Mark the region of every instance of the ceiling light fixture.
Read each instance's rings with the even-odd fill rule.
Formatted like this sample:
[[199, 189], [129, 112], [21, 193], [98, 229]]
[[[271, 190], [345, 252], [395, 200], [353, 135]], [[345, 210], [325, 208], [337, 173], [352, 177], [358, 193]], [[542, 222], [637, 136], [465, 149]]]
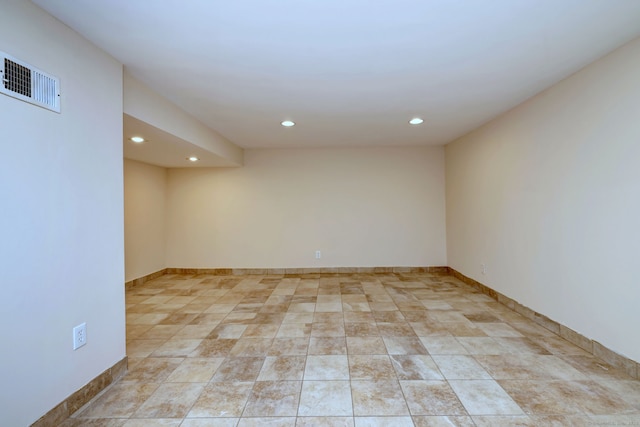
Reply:
[[192, 162], [195, 162], [199, 160], [199, 158], [195, 156], [190, 156], [192, 157], [189, 157], [186, 159]]
[[285, 127], [291, 127], [295, 125], [295, 122], [288, 120], [286, 120], [281, 122], [281, 125]]
[[138, 136], [134, 136], [130, 138], [131, 141], [135, 143], [141, 143], [145, 142], [145, 139], [142, 137]]
[[416, 117], [409, 120], [409, 123], [412, 125], [416, 125], [421, 124], [425, 121], [423, 119]]

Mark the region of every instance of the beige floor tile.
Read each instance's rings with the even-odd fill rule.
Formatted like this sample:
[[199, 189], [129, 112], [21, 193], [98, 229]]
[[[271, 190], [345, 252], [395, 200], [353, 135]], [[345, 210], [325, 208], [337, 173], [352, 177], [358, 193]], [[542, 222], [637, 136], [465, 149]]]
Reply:
[[244, 409], [254, 384], [253, 382], [219, 382], [219, 383], [208, 383], [188, 414], [188, 418], [219, 417], [239, 417]]
[[468, 354], [467, 349], [454, 337], [444, 337], [424, 336], [420, 336], [419, 338], [421, 342], [425, 347], [428, 353], [432, 355], [463, 355]]
[[395, 371], [388, 355], [349, 355], [349, 360], [350, 378], [353, 380], [393, 380], [397, 379]]
[[409, 415], [409, 411], [402, 393], [399, 383], [396, 381], [351, 381], [354, 414], [357, 416], [388, 416]]
[[185, 419], [179, 427], [236, 427], [238, 423], [239, 419], [237, 418], [198, 418], [194, 419]]
[[265, 358], [263, 357], [238, 357], [236, 358], [227, 358], [218, 369], [214, 375], [211, 381], [216, 382], [225, 382], [236, 381], [240, 382], [251, 381], [255, 381], [257, 378], [263, 365]]
[[230, 350], [229, 355], [231, 357], [251, 357], [266, 356], [273, 343], [273, 339], [255, 338], [242, 338], [237, 341], [234, 347]]
[[298, 412], [298, 416], [324, 416], [328, 415], [337, 416], [349, 416], [353, 415], [352, 401], [351, 396], [351, 390], [349, 381], [304, 381], [302, 387]]
[[309, 338], [275, 338], [268, 353], [269, 356], [300, 355], [306, 355], [308, 351], [309, 342], [310, 342]]
[[413, 427], [413, 423], [411, 417], [406, 416], [404, 417], [355, 417], [355, 426], [358, 427]]
[[296, 417], [265, 417], [257, 418], [252, 417], [248, 418], [242, 418], [239, 420], [238, 427], [265, 427], [263, 426], [272, 427], [295, 427], [296, 421]]
[[193, 350], [188, 356], [189, 357], [201, 358], [208, 357], [221, 357], [228, 356], [231, 350], [236, 344], [238, 340], [236, 339], [203, 339], [198, 347]]
[[346, 341], [344, 337], [316, 337], [312, 336], [309, 343], [308, 354], [311, 355], [340, 355], [347, 354]]
[[166, 381], [169, 382], [190, 382], [205, 383], [210, 381], [216, 371], [224, 361], [224, 358], [204, 358], [200, 359], [196, 358], [189, 358], [182, 361], [182, 362], [169, 376]]
[[279, 328], [276, 338], [295, 338], [310, 337], [311, 333], [312, 325], [311, 323], [283, 323]]
[[427, 350], [423, 345], [418, 337], [391, 337], [385, 336], [383, 339], [389, 355], [421, 355], [427, 354]]
[[402, 381], [400, 382], [407, 404], [412, 415], [466, 415], [466, 411], [460, 402], [458, 398], [446, 381], [431, 381], [419, 380], [417, 381]]
[[306, 359], [304, 356], [289, 356], [273, 357], [271, 356], [266, 358], [259, 375], [258, 376], [257, 381], [275, 381], [279, 380], [294, 381], [302, 381], [304, 372]]
[[349, 380], [349, 367], [347, 355], [328, 355], [312, 356], [307, 356], [307, 359], [304, 376], [304, 380]]
[[524, 415], [524, 413], [514, 400], [502, 389], [498, 383], [492, 380], [451, 380], [448, 382], [470, 415]]
[[183, 359], [181, 358], [153, 358], [149, 357], [144, 359], [131, 368], [123, 378], [124, 381], [151, 382], [162, 382], [182, 363]]
[[347, 336], [346, 338], [347, 350], [349, 354], [388, 354], [382, 337], [369, 337]]
[[391, 355], [391, 361], [399, 380], [440, 380], [444, 379], [434, 360], [429, 355]]
[[309, 417], [302, 417], [298, 416], [296, 423], [296, 427], [354, 427], [354, 421], [353, 417], [339, 417], [331, 416]]
[[586, 376], [561, 359], [554, 355], [520, 354], [505, 354], [501, 355], [481, 355], [475, 356], [476, 360], [496, 379], [517, 379], [540, 380], [552, 380], [556, 379], [569, 381], [576, 380], [588, 380]]
[[151, 353], [150, 357], [185, 357], [194, 351], [201, 343], [203, 339], [170, 339], [164, 343]]
[[126, 418], [132, 415], [138, 407], [142, 405], [153, 393], [161, 384], [149, 382], [143, 383], [120, 382], [110, 387], [103, 393], [97, 396], [95, 400], [77, 414], [77, 418]]
[[446, 379], [474, 380], [487, 379], [492, 379], [491, 375], [471, 356], [459, 355], [454, 356], [434, 355], [432, 357], [439, 369]]
[[256, 382], [243, 412], [243, 417], [274, 417], [295, 416], [297, 413], [299, 402], [302, 381], [263, 381], [261, 382]]
[[154, 392], [134, 413], [134, 417], [139, 418], [181, 418], [185, 416], [204, 388], [204, 384], [198, 383], [163, 383]]
[[182, 421], [179, 419], [165, 419], [155, 418], [153, 419], [131, 419], [127, 421], [123, 424], [123, 427], [179, 427]]
[[415, 427], [475, 427], [475, 425], [470, 417], [466, 416], [414, 416], [413, 419]]

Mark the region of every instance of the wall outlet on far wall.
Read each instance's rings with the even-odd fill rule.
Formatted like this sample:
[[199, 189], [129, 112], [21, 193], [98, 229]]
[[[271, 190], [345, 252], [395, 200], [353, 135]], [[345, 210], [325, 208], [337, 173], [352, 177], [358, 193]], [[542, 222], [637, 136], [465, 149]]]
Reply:
[[481, 263], [481, 274], [486, 274], [486, 265], [485, 263]]
[[87, 341], [86, 328], [86, 323], [83, 323], [73, 328], [73, 349], [76, 350], [81, 347], [85, 345]]
[[315, 259], [321, 259], [321, 252], [320, 250], [316, 250], [315, 253]]

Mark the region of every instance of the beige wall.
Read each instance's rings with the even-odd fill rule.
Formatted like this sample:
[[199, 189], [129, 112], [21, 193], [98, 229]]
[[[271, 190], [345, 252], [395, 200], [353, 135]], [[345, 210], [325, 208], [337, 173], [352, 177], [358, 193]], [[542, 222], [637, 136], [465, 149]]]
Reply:
[[[640, 248], [640, 40], [635, 40], [497, 119], [446, 147], [447, 225], [448, 261], [450, 266], [634, 360], [640, 360], [640, 341], [638, 337], [640, 289], [637, 277], [637, 267]], [[486, 263], [486, 275], [481, 273], [481, 263]]]
[[125, 280], [129, 281], [156, 272], [165, 268], [165, 219], [166, 203], [167, 169], [126, 159], [124, 159], [124, 201], [125, 253]]
[[[444, 148], [309, 149], [246, 150], [244, 167], [231, 169], [172, 169], [168, 171], [167, 267], [222, 268], [253, 268], [371, 266], [446, 266], [444, 179]], [[314, 250], [322, 250], [322, 259], [314, 259]]]
[[[125, 356], [123, 237], [122, 124], [122, 66], [27, 0], [4, 0], [0, 17], [0, 49], [61, 79], [61, 115], [0, 94], [0, 122], [3, 163], [0, 169], [0, 266], [3, 298], [0, 304], [0, 336], [2, 340], [0, 371], [0, 423], [4, 426], [27, 426]], [[88, 344], [76, 351], [72, 350], [72, 327], [86, 321]]]

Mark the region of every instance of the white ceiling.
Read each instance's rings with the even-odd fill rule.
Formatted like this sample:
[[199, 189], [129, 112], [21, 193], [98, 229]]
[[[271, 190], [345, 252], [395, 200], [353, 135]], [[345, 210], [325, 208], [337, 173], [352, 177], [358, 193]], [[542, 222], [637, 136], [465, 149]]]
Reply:
[[[32, 0], [120, 61], [132, 75], [241, 147], [283, 147], [445, 144], [464, 134], [555, 83], [640, 34], [640, 0], [242, 0]], [[413, 116], [423, 117], [426, 123], [413, 127], [406, 123]], [[278, 124], [285, 119], [295, 120], [297, 126], [285, 129]]]

